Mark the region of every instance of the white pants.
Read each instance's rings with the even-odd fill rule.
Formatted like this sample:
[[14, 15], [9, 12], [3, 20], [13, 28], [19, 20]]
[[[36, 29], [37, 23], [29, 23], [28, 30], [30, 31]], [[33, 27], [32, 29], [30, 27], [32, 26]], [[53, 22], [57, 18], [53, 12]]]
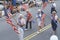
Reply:
[[24, 40], [24, 36], [23, 38], [24, 33], [23, 29], [19, 27], [18, 30], [20, 33], [19, 35], [18, 33], [19, 39], [20, 40]]
[[37, 19], [38, 26], [41, 26], [41, 20], [39, 19]]

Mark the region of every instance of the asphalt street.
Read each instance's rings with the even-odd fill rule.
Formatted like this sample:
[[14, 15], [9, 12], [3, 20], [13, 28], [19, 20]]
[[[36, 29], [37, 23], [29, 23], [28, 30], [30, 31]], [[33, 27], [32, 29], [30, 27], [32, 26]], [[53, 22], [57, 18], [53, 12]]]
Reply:
[[[19, 40], [18, 35], [15, 33], [10, 25], [6, 23], [4, 16], [3, 18], [0, 18], [0, 40]], [[49, 40], [52, 32], [52, 29], [50, 28], [46, 30], [31, 38], [30, 40]], [[50, 24], [50, 19], [51, 13], [50, 12], [52, 4], [50, 2], [44, 10], [43, 10], [45, 14], [47, 14], [45, 21], [45, 25], [47, 26], [48, 25]], [[36, 22], [32, 24], [32, 29], [28, 29], [28, 31], [26, 31], [24, 30], [24, 38], [32, 34], [38, 30], [37, 23], [38, 22]], [[36, 21], [36, 16], [37, 10], [41, 8], [42, 7], [37, 8], [39, 7], [34, 7], [29, 9], [33, 16], [34, 21]], [[60, 13], [59, 15], [60, 11], [60, 3], [59, 5], [60, 1], [60, 0], [56, 0], [56, 6], [57, 4], [56, 11], [57, 9], [57, 14], [59, 17], [60, 19]], [[57, 30], [57, 35], [60, 40], [60, 26], [59, 28], [60, 24], [59, 22]], [[26, 13], [27, 12], [21, 11], [21, 13], [25, 15]], [[16, 20], [19, 14], [17, 14], [15, 18]], [[15, 20], [12, 19], [14, 23], [15, 24], [16, 24]], [[25, 29], [25, 25], [24, 28], [23, 29]], [[48, 26], [48, 27], [49, 27], [50, 26]], [[28, 38], [27, 37], [27, 39], [28, 39]]]

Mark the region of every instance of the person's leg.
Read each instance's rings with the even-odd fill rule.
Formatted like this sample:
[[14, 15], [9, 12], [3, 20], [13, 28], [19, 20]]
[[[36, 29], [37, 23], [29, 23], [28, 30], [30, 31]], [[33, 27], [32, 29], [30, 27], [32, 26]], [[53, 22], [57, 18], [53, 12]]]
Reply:
[[44, 20], [42, 20], [41, 24], [41, 28], [45, 27], [44, 26]]
[[18, 37], [19, 35], [19, 40], [24, 40], [24, 39], [23, 35], [24, 37], [24, 32], [22, 28], [19, 28], [20, 35], [19, 33]]
[[51, 20], [51, 24], [52, 30], [52, 34], [54, 34], [54, 24], [53, 20]]
[[38, 25], [38, 29], [37, 33], [41, 32], [40, 31], [41, 28], [42, 30], [41, 23], [39, 20]]
[[41, 28], [43, 27], [39, 26], [38, 30], [43, 29]]
[[22, 28], [21, 27], [21, 32], [22, 32], [21, 36], [21, 40], [25, 40], [24, 39], [23, 35], [24, 37], [24, 32]]
[[40, 29], [42, 29], [41, 26], [38, 26], [38, 30], [37, 33], [40, 33]]
[[56, 35], [57, 23], [54, 28], [54, 34]]
[[46, 5], [47, 7], [48, 1], [46, 0], [44, 2], [43, 0], [42, 6], [42, 10], [45, 9]]
[[32, 21], [30, 21], [30, 30], [32, 27]]
[[43, 8], [42, 6], [43, 9], [41, 10], [45, 9], [46, 5], [47, 7], [47, 2], [43, 3]]
[[26, 21], [26, 30], [28, 27], [28, 21]]
[[55, 24], [54, 26], [52, 26], [54, 36], [56, 33], [56, 29]]

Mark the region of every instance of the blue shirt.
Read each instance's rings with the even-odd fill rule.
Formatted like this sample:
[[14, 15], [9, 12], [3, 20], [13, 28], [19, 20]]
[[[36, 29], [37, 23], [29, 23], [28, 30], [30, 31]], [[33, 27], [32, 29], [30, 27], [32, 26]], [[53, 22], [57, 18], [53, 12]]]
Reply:
[[16, 6], [16, 0], [12, 0], [12, 5], [15, 6]]

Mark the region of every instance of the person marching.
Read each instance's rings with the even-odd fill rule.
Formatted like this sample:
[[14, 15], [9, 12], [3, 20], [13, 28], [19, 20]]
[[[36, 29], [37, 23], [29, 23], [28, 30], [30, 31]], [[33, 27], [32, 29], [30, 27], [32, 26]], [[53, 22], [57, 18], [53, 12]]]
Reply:
[[26, 29], [25, 30], [29, 29], [28, 28], [28, 23], [30, 23], [30, 30], [32, 27], [32, 14], [27, 10], [25, 11], [27, 12], [26, 19], [27, 17], [26, 22]]
[[37, 15], [36, 16], [38, 24], [38, 28], [39, 26], [37, 33], [41, 32], [39, 30], [43, 28], [44, 26], [44, 20], [46, 15], [45, 15], [43, 11], [40, 10], [42, 9], [39, 9]]
[[24, 40], [23, 35], [24, 37], [24, 32], [22, 28], [25, 24], [26, 24], [25, 19], [24, 19], [22, 14], [19, 15], [17, 26], [18, 24], [18, 30], [20, 34], [18, 34], [19, 38], [19, 40]]
[[53, 34], [56, 34], [57, 25], [57, 21], [59, 21], [60, 23], [60, 21], [55, 11], [53, 11], [51, 17], [51, 25], [53, 30]]

